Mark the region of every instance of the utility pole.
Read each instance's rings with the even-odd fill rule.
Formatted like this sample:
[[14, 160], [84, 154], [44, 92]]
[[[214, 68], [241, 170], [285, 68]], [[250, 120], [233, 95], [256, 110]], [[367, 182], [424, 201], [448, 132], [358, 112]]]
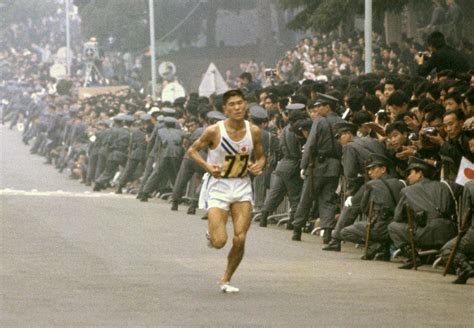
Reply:
[[71, 74], [71, 69], [70, 65], [71, 63], [70, 44], [70, 19], [69, 21], [70, 15], [70, 0], [65, 0], [65, 4], [66, 24], [66, 73], [69, 77]]
[[152, 97], [154, 101], [156, 97], [156, 58], [155, 37], [155, 33], [154, 10], [154, 4], [153, 0], [149, 0], [149, 17], [150, 37], [151, 59], [151, 75], [152, 93]]
[[365, 0], [365, 12], [364, 29], [365, 51], [365, 74], [372, 72], [372, 0]]

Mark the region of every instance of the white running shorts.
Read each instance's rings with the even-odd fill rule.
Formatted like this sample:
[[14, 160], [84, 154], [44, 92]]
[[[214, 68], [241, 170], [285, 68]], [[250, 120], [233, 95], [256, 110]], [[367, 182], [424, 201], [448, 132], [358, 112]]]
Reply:
[[208, 210], [210, 208], [219, 208], [228, 211], [230, 210], [230, 204], [240, 202], [249, 201], [253, 204], [253, 191], [250, 178], [224, 178], [218, 179], [211, 176], [210, 174], [206, 173], [203, 177], [202, 185], [199, 200], [199, 208]]

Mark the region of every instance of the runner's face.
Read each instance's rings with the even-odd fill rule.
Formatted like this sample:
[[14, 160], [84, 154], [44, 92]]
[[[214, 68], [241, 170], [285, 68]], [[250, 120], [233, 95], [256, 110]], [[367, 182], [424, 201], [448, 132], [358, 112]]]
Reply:
[[224, 111], [227, 116], [232, 119], [237, 120], [243, 120], [245, 117], [247, 109], [247, 103], [244, 99], [239, 96], [233, 96], [228, 99], [228, 100], [224, 106]]

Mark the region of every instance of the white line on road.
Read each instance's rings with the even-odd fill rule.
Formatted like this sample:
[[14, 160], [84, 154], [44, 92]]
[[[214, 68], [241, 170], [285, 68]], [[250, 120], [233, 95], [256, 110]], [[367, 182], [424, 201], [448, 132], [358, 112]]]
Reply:
[[66, 192], [62, 190], [52, 191], [39, 191], [33, 188], [31, 191], [21, 190], [16, 190], [8, 188], [0, 189], [0, 195], [28, 196], [38, 196], [43, 197], [47, 196], [58, 197], [72, 197], [77, 198], [75, 197], [94, 198], [102, 198], [106, 197], [111, 198], [135, 198], [135, 195], [126, 195], [128, 194], [117, 195], [113, 192], [107, 193], [91, 193], [90, 191], [82, 192]]

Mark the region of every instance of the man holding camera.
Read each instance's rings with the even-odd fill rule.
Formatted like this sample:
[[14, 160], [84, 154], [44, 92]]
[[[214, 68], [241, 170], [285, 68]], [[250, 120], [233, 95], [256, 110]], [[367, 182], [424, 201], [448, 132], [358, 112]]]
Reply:
[[458, 109], [457, 110], [447, 111], [443, 116], [443, 121], [444, 129], [447, 135], [447, 140], [439, 133], [427, 136], [430, 142], [440, 146], [439, 155], [445, 158], [449, 158], [453, 163], [453, 165], [443, 165], [444, 175], [452, 177], [456, 176], [462, 157], [465, 156], [472, 161], [474, 160], [474, 156], [466, 150], [469, 148], [467, 147], [468, 141], [463, 132], [463, 125], [465, 120], [465, 116], [462, 110]]
[[445, 70], [452, 70], [457, 73], [461, 73], [469, 71], [469, 63], [462, 53], [447, 45], [444, 35], [440, 31], [435, 31], [430, 34], [427, 39], [427, 42], [429, 53], [419, 53], [415, 56], [415, 60], [418, 66], [418, 75], [423, 76], [428, 76], [434, 69], [438, 72]]

